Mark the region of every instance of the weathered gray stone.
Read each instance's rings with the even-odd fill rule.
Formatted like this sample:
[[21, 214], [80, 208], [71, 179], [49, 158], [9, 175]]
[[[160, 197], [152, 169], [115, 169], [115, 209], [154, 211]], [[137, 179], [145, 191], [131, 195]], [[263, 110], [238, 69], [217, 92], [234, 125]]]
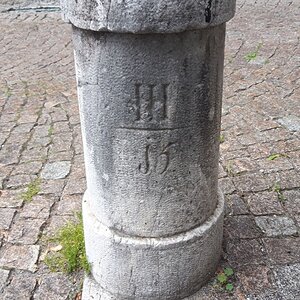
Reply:
[[40, 233], [40, 229], [42, 225], [46, 222], [42, 219], [21, 219], [19, 218], [12, 227], [12, 228], [8, 235], [8, 242], [12, 243], [25, 244], [35, 244], [39, 237]]
[[43, 274], [40, 279], [39, 283], [39, 287], [35, 293], [34, 299], [37, 300], [56, 300], [75, 299], [72, 297], [71, 299], [70, 291], [75, 288], [72, 285], [71, 281], [67, 279], [67, 277], [62, 274], [58, 273], [53, 273], [49, 274]]
[[9, 284], [4, 290], [3, 294], [1, 294], [1, 299], [6, 300], [26, 300], [32, 298], [33, 293], [36, 285], [37, 285], [37, 279], [34, 274], [30, 273], [32, 272], [24, 271], [14, 270], [10, 277]]
[[0, 294], [5, 285], [9, 276], [10, 271], [8, 270], [0, 269]]
[[58, 162], [55, 162], [46, 164], [41, 173], [41, 177], [44, 179], [60, 179], [64, 178], [69, 174], [71, 166], [71, 162], [69, 161], [62, 161]]
[[20, 217], [24, 219], [42, 219], [46, 220], [49, 216], [51, 207], [52, 207], [54, 203], [57, 198], [55, 196], [51, 195], [36, 195], [38, 196], [34, 196], [31, 202], [25, 204], [21, 213], [20, 212]]
[[297, 116], [294, 115], [291, 115], [278, 119], [278, 121], [281, 125], [285, 126], [288, 130], [293, 131], [300, 131], [300, 118]]
[[283, 266], [278, 267], [274, 269], [276, 283], [277, 283], [279, 293], [283, 298], [281, 299], [287, 300], [291, 300], [300, 299], [300, 265], [298, 262], [298, 264]]
[[15, 209], [7, 208], [0, 208], [0, 230], [8, 230], [10, 227], [16, 211]]
[[[221, 94], [224, 36], [224, 25], [199, 31], [194, 31], [178, 34], [156, 35], [144, 35], [97, 33], [75, 29], [74, 34], [75, 53], [78, 78], [78, 88], [84, 139], [88, 191], [92, 209], [103, 224], [116, 230], [120, 230], [127, 234], [148, 237], [172, 235], [200, 225], [213, 213], [217, 204], [217, 181], [219, 134], [221, 110]], [[210, 76], [218, 81], [213, 82]]]
[[165, 0], [161, 1], [151, 0], [106, 0], [102, 1], [92, 0], [61, 0], [61, 4], [63, 11], [64, 19], [79, 28], [97, 31], [128, 32], [135, 33], [163, 33], [180, 32], [214, 26], [224, 23], [231, 19], [235, 12], [235, 0], [218, 0], [212, 1], [196, 0], [188, 0], [184, 1], [180, 0]]
[[297, 228], [294, 222], [291, 218], [284, 216], [260, 216], [255, 218], [255, 221], [257, 225], [265, 234], [265, 235], [270, 237], [273, 236], [289, 235], [293, 235], [297, 233]]
[[24, 192], [23, 188], [22, 190], [4, 190], [0, 191], [0, 207], [7, 208], [17, 208], [22, 206], [23, 202], [20, 195]]
[[32, 272], [36, 271], [37, 266], [36, 264], [39, 256], [40, 246], [36, 245], [8, 245], [5, 247], [1, 248], [0, 253], [0, 267], [12, 268], [31, 271]]
[[[141, 238], [137, 236], [125, 236], [101, 224], [97, 219], [86, 201], [83, 202], [86, 249], [89, 261], [93, 268], [93, 277], [105, 290], [108, 294], [117, 295], [122, 291], [122, 299], [134, 295], [139, 299], [182, 299], [196, 292], [211, 278], [217, 266], [221, 253], [224, 201], [220, 194], [219, 204], [213, 216], [200, 226], [186, 232], [168, 237], [154, 238], [156, 237]], [[87, 294], [85, 299], [90, 299]], [[122, 274], [122, 276], [115, 275]]]
[[[197, 1], [126, 1], [62, 0], [65, 18], [73, 24], [73, 38], [75, 50], [75, 59], [87, 181], [87, 186], [83, 206], [83, 214], [87, 255], [92, 267], [92, 276], [96, 281], [94, 286], [86, 279], [83, 299], [93, 299], [93, 286], [99, 291], [101, 286], [104, 290], [99, 295], [107, 294], [120, 299], [182, 299], [198, 291], [214, 273], [220, 257], [223, 231], [224, 196], [218, 191], [218, 167], [224, 52], [225, 23], [234, 15], [235, 0]], [[71, 179], [64, 190], [63, 195], [74, 193]]]

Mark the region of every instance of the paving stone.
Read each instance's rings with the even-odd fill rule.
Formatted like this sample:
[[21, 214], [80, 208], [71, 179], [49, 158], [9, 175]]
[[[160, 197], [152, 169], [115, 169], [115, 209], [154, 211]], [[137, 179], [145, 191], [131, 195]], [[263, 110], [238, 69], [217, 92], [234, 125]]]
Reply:
[[63, 192], [63, 195], [82, 194], [85, 192], [86, 188], [86, 182], [85, 178], [80, 178], [82, 179], [70, 179], [68, 180], [65, 188]]
[[22, 114], [18, 120], [18, 124], [29, 123], [35, 123], [37, 121], [38, 117], [37, 113], [32, 115], [25, 113], [23, 114]]
[[288, 115], [290, 116], [286, 116], [277, 120], [279, 124], [280, 124], [286, 127], [288, 130], [293, 131], [300, 131], [300, 117], [293, 115]]
[[50, 212], [51, 208], [57, 199], [58, 198], [53, 195], [38, 195], [33, 197], [32, 201], [29, 201], [31, 202], [25, 204], [23, 209], [20, 214], [20, 218], [25, 219], [40, 219], [47, 220], [50, 214]]
[[231, 240], [227, 242], [226, 249], [226, 257], [231, 265], [237, 267], [245, 265], [262, 264], [266, 263], [267, 254], [263, 246], [257, 240], [253, 239], [248, 239], [244, 240]]
[[33, 292], [37, 282], [36, 283], [36, 278], [32, 273], [25, 271], [15, 271], [11, 276], [11, 280], [9, 284], [4, 290], [3, 294], [2, 295], [0, 294], [2, 300], [26, 300], [31, 299], [32, 295]]
[[246, 200], [248, 204], [250, 210], [254, 215], [258, 215], [279, 214], [283, 214], [283, 209], [280, 203], [279, 204], [278, 195], [274, 192], [263, 192], [259, 193], [254, 193], [247, 196], [246, 195]]
[[276, 173], [276, 182], [278, 182], [282, 190], [283, 189], [290, 189], [299, 188], [300, 176], [300, 172], [298, 172], [294, 170], [290, 170], [288, 171], [284, 171]]
[[224, 194], [231, 194], [236, 190], [234, 184], [233, 186], [233, 182], [231, 178], [227, 177], [225, 178], [223, 178], [219, 179], [219, 184], [221, 189]]
[[53, 143], [50, 148], [52, 152], [69, 151], [71, 150], [72, 142], [72, 136], [68, 133], [69, 134], [63, 133], [59, 133], [61, 134], [53, 135]]
[[77, 286], [72, 283], [65, 275], [57, 273], [53, 273], [49, 274], [43, 274], [40, 280], [38, 288], [34, 296], [34, 300], [56, 300], [75, 299], [70, 295], [75, 295], [77, 290], [79, 290], [80, 283], [77, 283]]
[[29, 162], [17, 165], [14, 170], [13, 169], [12, 175], [24, 174], [31, 175], [37, 175], [41, 169], [43, 164], [39, 161], [31, 161], [33, 162]]
[[263, 175], [259, 173], [255, 173], [257, 174], [253, 174], [241, 175], [233, 178], [234, 186], [235, 184], [236, 189], [242, 192], [258, 192], [266, 190], [268, 190], [274, 185], [276, 181], [275, 179], [276, 177], [272, 174]]
[[0, 208], [0, 230], [8, 230], [10, 227], [12, 223], [14, 216], [16, 212], [16, 210], [11, 208]]
[[20, 189], [16, 190], [0, 190], [0, 207], [3, 208], [18, 208], [22, 206], [23, 205], [23, 201], [21, 197], [21, 195], [24, 191], [24, 189]]
[[273, 160], [269, 160], [265, 158], [263, 159], [257, 160], [258, 168], [264, 173], [276, 172], [280, 171], [289, 170], [293, 169], [294, 167], [289, 158], [285, 157], [281, 157]]
[[40, 246], [36, 245], [7, 245], [0, 249], [0, 266], [7, 268], [12, 268], [24, 270], [27, 270], [31, 272], [35, 272], [37, 268], [36, 264], [39, 256]]
[[224, 234], [230, 238], [257, 238], [261, 236], [261, 232], [257, 226], [256, 225], [253, 217], [249, 216], [232, 216], [225, 218], [225, 225]]
[[276, 283], [277, 283], [279, 294], [281, 295], [284, 300], [293, 300], [300, 299], [300, 264], [293, 264], [295, 265], [280, 266], [275, 268], [274, 272], [275, 276]]
[[262, 231], [266, 236], [271, 237], [281, 236], [288, 235], [293, 235], [297, 234], [297, 228], [294, 222], [291, 218], [284, 216], [258, 216], [260, 217], [255, 217], [255, 221], [257, 225]]
[[27, 124], [21, 124], [15, 127], [14, 128], [12, 132], [13, 133], [19, 133], [17, 134], [24, 133], [29, 133], [32, 129], [33, 128], [35, 123], [29, 123]]
[[74, 215], [74, 213], [79, 212], [81, 211], [82, 199], [82, 195], [80, 194], [77, 194], [73, 195], [64, 195], [60, 201], [58, 203], [57, 207], [56, 214], [61, 215]]
[[299, 263], [300, 261], [300, 238], [298, 237], [288, 237], [286, 238], [269, 238], [263, 239], [263, 242], [265, 246], [268, 253], [268, 257], [273, 264], [286, 264]]
[[65, 121], [66, 122], [57, 122], [53, 124], [53, 129], [54, 133], [68, 132], [70, 131], [69, 122]]
[[69, 174], [71, 166], [71, 162], [69, 161], [58, 161], [60, 162], [55, 162], [46, 164], [41, 173], [41, 177], [44, 179], [60, 179], [64, 178]]
[[285, 200], [284, 203], [284, 207], [292, 214], [300, 214], [300, 191], [298, 188], [297, 190], [285, 191], [284, 190], [283, 195]]
[[227, 195], [225, 196], [226, 202], [226, 215], [242, 215], [249, 214], [249, 212], [242, 198], [238, 195]]
[[1, 292], [4, 288], [6, 285], [9, 275], [10, 271], [9, 270], [1, 269], [0, 267], [0, 294]]
[[26, 245], [34, 244], [36, 243], [41, 233], [41, 229], [42, 225], [46, 222], [44, 219], [25, 219], [19, 218], [13, 225], [9, 233], [8, 234], [8, 242], [12, 243], [13, 244], [17, 243], [20, 244], [28, 244]]
[[9, 188], [15, 188], [24, 187], [31, 183], [36, 177], [37, 176], [31, 175], [33, 176], [22, 174], [21, 175], [17, 175], [11, 176], [9, 177], [6, 183], [6, 187]]
[[55, 215], [51, 217], [49, 226], [46, 229], [45, 227], [44, 234], [47, 236], [52, 236], [56, 234], [60, 228], [61, 228], [69, 222], [78, 222], [78, 220], [76, 216], [72, 215]]
[[59, 179], [55, 180], [42, 180], [41, 185], [41, 192], [40, 190], [39, 194], [54, 194], [59, 195], [61, 194], [63, 189], [64, 189], [65, 184], [65, 180], [63, 179]]
[[272, 276], [272, 272], [270, 268], [266, 266], [250, 265], [237, 272], [237, 277], [238, 277], [243, 289], [248, 296], [254, 297], [258, 296], [262, 294], [267, 290], [275, 290], [273, 283]]
[[48, 157], [47, 156], [48, 162], [65, 161], [71, 161], [73, 157], [73, 152], [71, 151], [53, 152], [50, 151]]
[[17, 164], [19, 160], [19, 157], [21, 150], [22, 147], [20, 145], [10, 144], [5, 144], [2, 148], [0, 154], [0, 165], [6, 165]]
[[22, 163], [30, 162], [35, 161], [43, 161], [46, 159], [48, 151], [48, 149], [44, 147], [34, 147], [36, 148], [29, 149], [25, 149], [22, 153], [22, 155], [20, 161]]
[[259, 167], [257, 163], [252, 159], [247, 157], [245, 158], [238, 158], [228, 161], [227, 163], [230, 169], [230, 172], [235, 175], [239, 175], [248, 172], [257, 171]]

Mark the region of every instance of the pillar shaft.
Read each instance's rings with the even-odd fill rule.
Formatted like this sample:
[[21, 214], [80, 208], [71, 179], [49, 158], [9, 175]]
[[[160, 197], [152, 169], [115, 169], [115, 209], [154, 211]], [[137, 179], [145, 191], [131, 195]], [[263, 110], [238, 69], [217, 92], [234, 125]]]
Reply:
[[184, 6], [182, 1], [125, 1], [65, 0], [64, 14], [73, 24], [73, 36], [79, 100], [87, 179], [87, 188], [83, 203], [83, 215], [87, 256], [92, 266], [92, 274], [85, 280], [83, 299], [139, 299], [143, 300], [182, 299], [196, 292], [214, 273], [220, 257], [223, 229], [223, 197], [218, 188], [218, 168], [224, 50], [225, 23], [234, 13], [234, 1], [187, 1]]

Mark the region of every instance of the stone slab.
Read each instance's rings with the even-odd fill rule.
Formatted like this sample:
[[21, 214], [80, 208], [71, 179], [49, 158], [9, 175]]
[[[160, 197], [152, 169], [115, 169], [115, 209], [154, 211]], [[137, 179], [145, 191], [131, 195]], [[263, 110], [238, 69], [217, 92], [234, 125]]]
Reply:
[[71, 166], [71, 162], [69, 161], [62, 161], [58, 162], [55, 162], [46, 164], [41, 173], [41, 178], [46, 179], [60, 179], [64, 178], [69, 174]]
[[295, 224], [294, 220], [287, 216], [258, 216], [260, 217], [255, 217], [255, 221], [257, 225], [262, 231], [265, 235], [269, 237], [284, 236], [293, 235], [297, 234], [297, 228]]
[[0, 253], [0, 267], [20, 269], [21, 270], [27, 270], [33, 272], [35, 272], [37, 268], [37, 262], [40, 250], [40, 246], [36, 245], [7, 245], [1, 248]]

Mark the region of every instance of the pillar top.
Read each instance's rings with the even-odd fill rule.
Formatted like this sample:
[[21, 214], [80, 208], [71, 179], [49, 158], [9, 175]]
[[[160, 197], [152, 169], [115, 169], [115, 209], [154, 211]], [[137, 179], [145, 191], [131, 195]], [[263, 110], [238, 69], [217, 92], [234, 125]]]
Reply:
[[234, 16], [236, 0], [61, 0], [63, 16], [66, 21], [71, 23], [78, 28], [95, 31], [129, 33], [173, 33], [204, 28], [211, 26], [215, 26], [226, 22]]

